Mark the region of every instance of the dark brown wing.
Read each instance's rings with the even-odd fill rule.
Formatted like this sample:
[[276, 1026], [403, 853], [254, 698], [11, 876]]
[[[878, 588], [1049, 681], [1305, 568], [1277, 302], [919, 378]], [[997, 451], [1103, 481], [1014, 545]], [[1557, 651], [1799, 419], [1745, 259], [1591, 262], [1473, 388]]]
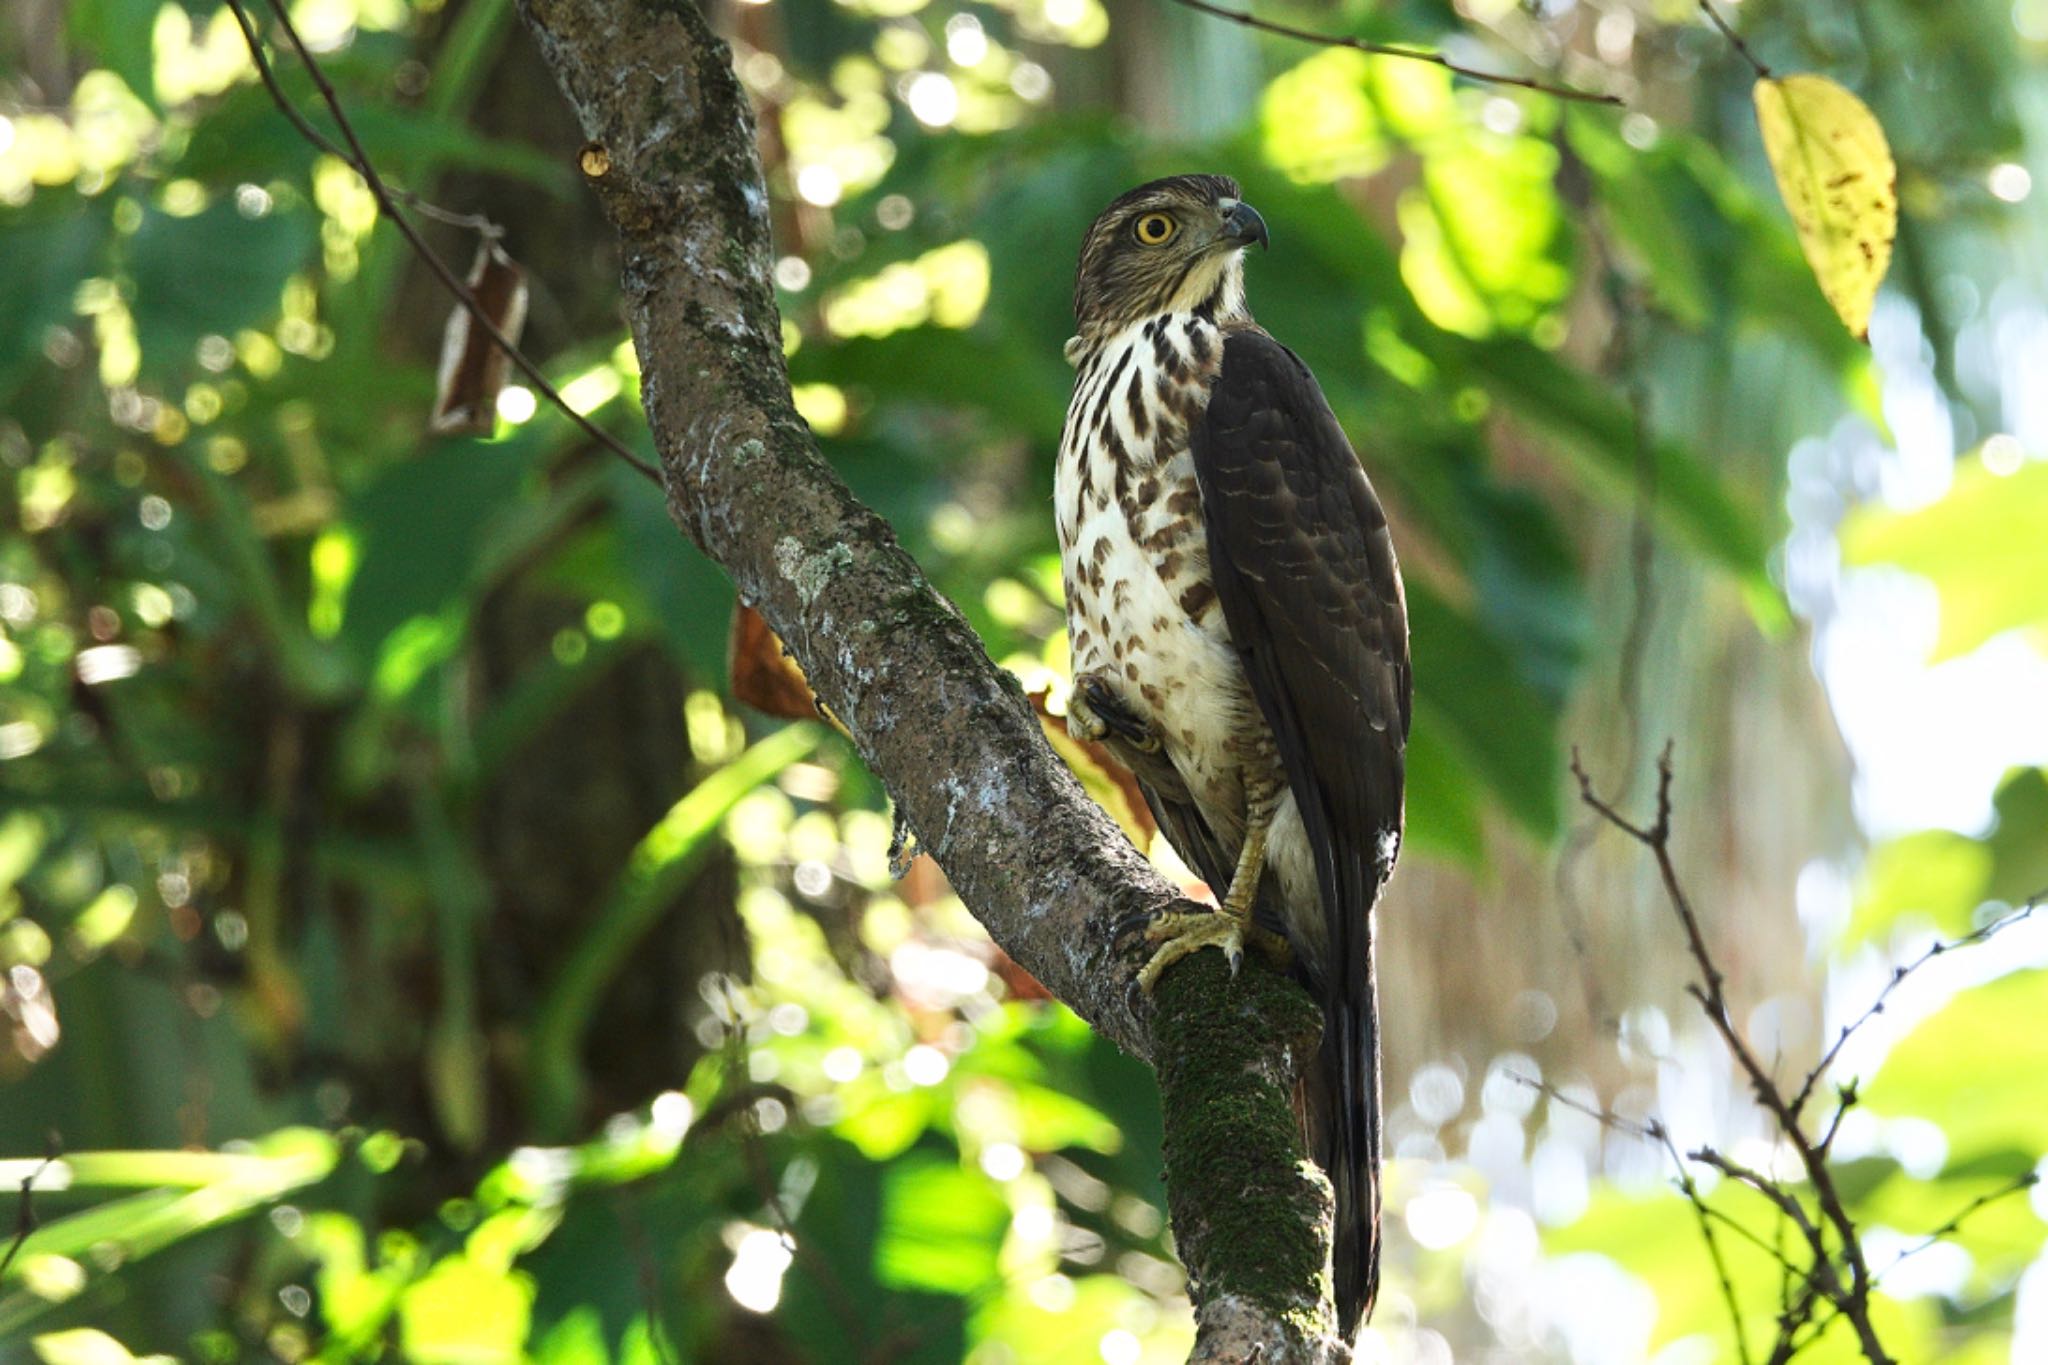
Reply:
[[1305, 979], [1324, 1005], [1325, 1030], [1319, 1062], [1305, 1079], [1311, 1143], [1337, 1195], [1336, 1286], [1341, 1326], [1350, 1337], [1376, 1291], [1380, 1116], [1376, 1009], [1370, 912], [1398, 850], [1411, 689], [1404, 599], [1384, 512], [1314, 377], [1294, 354], [1261, 331], [1230, 335], [1204, 417], [1191, 435], [1206, 524], [1212, 576], [1231, 635], [1278, 748], [1315, 854], [1328, 957], [1305, 962]]

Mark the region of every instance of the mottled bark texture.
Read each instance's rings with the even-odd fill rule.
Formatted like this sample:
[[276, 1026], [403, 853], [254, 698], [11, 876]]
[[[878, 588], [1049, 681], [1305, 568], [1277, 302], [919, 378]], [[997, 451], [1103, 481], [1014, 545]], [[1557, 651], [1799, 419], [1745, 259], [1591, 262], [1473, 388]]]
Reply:
[[922, 842], [996, 941], [1101, 1032], [1161, 1072], [1173, 1225], [1198, 1311], [1197, 1361], [1326, 1362], [1346, 1354], [1330, 1333], [1327, 1186], [1305, 1160], [1289, 1104], [1293, 1075], [1316, 1033], [1315, 1008], [1279, 975], [1252, 965], [1233, 983], [1215, 953], [1170, 972], [1151, 1006], [1131, 989], [1143, 952], [1116, 924], [1171, 904], [1175, 894], [1086, 795], [1045, 742], [1015, 680], [992, 664], [962, 616], [932, 588], [883, 522], [855, 499], [827, 464], [791, 403], [770, 274], [768, 209], [750, 109], [725, 45], [688, 0], [522, 0], [520, 10], [591, 142], [577, 160], [619, 231], [623, 288], [642, 369], [643, 396], [674, 518], [783, 637]]

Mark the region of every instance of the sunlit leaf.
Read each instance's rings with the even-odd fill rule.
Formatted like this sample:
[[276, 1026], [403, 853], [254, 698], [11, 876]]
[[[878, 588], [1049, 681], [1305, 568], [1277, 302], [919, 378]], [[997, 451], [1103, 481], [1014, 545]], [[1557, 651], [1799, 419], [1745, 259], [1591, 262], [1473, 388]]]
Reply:
[[[1153, 1311], [1150, 1298], [1128, 1282], [1112, 1274], [1094, 1274], [1071, 1279], [1063, 1276], [1053, 1286], [1017, 1284], [981, 1308], [974, 1321], [977, 1337], [1002, 1343], [1005, 1357], [1019, 1365], [1064, 1365], [1101, 1358], [1101, 1342], [1132, 1315]], [[1184, 1359], [1192, 1342], [1192, 1328], [1157, 1341], [1146, 1362]]]
[[1945, 933], [1968, 927], [1970, 914], [1982, 900], [1992, 863], [1991, 851], [1980, 842], [1948, 831], [1925, 831], [1887, 842], [1874, 850], [1863, 873], [1845, 942], [1850, 945], [1880, 938], [1904, 917], [1923, 916]]
[[[131, 1365], [139, 1359], [113, 1337], [97, 1329], [82, 1328], [43, 1334], [34, 1339], [32, 1345], [38, 1359], [46, 1365]], [[153, 1363], [166, 1358], [153, 1356], [145, 1358]]]
[[1961, 656], [2003, 631], [2027, 627], [2048, 628], [2048, 537], [2040, 532], [2048, 523], [2048, 461], [2030, 461], [2006, 476], [1994, 472], [1980, 459], [1960, 462], [1952, 488], [1938, 503], [1904, 514], [1869, 504], [1850, 516], [1841, 532], [1844, 559], [1855, 565], [1891, 563], [1932, 580], [1940, 594], [1940, 627], [1932, 661]]
[[[1413, 286], [1425, 277], [1419, 268], [1411, 271], [1410, 252], [1420, 240], [1433, 237], [1443, 257], [1436, 269], [1451, 271], [1483, 306], [1485, 320], [1513, 329], [1527, 329], [1549, 306], [1561, 301], [1571, 282], [1557, 231], [1562, 217], [1555, 189], [1557, 151], [1542, 139], [1524, 136], [1502, 137], [1476, 132], [1455, 139], [1442, 136], [1428, 145], [1424, 162], [1424, 207], [1434, 220], [1434, 234], [1423, 228], [1424, 213], [1404, 202], [1400, 220], [1410, 239], [1403, 249], [1403, 273]], [[1453, 330], [1476, 334], [1491, 327], [1474, 328], [1438, 315], [1421, 289], [1416, 296], [1433, 318]]]
[[1880, 845], [1872, 854], [1859, 887], [1854, 914], [1845, 936], [1849, 946], [1882, 937], [1903, 920], [1920, 919], [1945, 936], [1958, 936], [1977, 926], [1979, 911], [1988, 900], [2016, 906], [2048, 888], [2048, 771], [2029, 767], [2012, 770], [1994, 793], [1995, 828], [1986, 837], [1974, 839], [1945, 830], [1922, 831]]
[[1882, 127], [1862, 101], [1834, 81], [1816, 74], [1759, 79], [1753, 92], [1765, 149], [1808, 261], [1823, 292], [1853, 336], [1866, 337], [1873, 301], [1889, 265], [1898, 216], [1896, 167]]
[[1946, 1007], [1920, 1025], [1893, 1049], [1861, 1093], [1869, 1109], [1883, 1115], [1924, 1115], [1937, 1121], [1948, 1139], [1950, 1165], [1999, 1152], [2012, 1152], [2016, 1176], [2048, 1149], [2048, 1112], [2035, 1089], [2014, 1079], [2048, 1074], [2048, 969], [2026, 969], [1958, 994]]
[[1260, 120], [1266, 161], [1298, 181], [1326, 181], [1373, 173], [1385, 163], [1389, 153], [1368, 88], [1373, 59], [1364, 53], [1335, 47], [1311, 56], [1269, 82], [1262, 97]]
[[930, 1091], [921, 1088], [903, 1092], [879, 1090], [863, 1103], [852, 1104], [833, 1130], [860, 1150], [861, 1154], [872, 1161], [888, 1161], [908, 1149], [936, 1119], [936, 1105]]
[[1053, 1151], [1076, 1146], [1102, 1152], [1115, 1152], [1122, 1146], [1122, 1134], [1114, 1122], [1106, 1115], [1079, 1098], [1045, 1086], [1023, 1083], [1013, 1085], [1023, 1145], [1031, 1150]]
[[516, 1360], [527, 1335], [535, 1289], [525, 1275], [482, 1266], [460, 1255], [440, 1260], [427, 1275], [406, 1289], [399, 1300], [400, 1336], [406, 1358], [422, 1365], [495, 1365]]
[[2013, 1277], [2039, 1254], [2048, 1230], [2030, 1202], [2028, 1191], [2015, 1187], [2015, 1169], [2023, 1174], [2031, 1170], [2031, 1160], [2023, 1153], [1996, 1153], [1966, 1165], [1984, 1169], [1950, 1169], [1934, 1180], [1905, 1179], [1888, 1182], [1870, 1198], [1852, 1202], [1851, 1215], [1865, 1227], [1885, 1227], [1916, 1241], [1956, 1223], [1941, 1239], [1967, 1251], [1973, 1260], [1970, 1283], [1978, 1294]]
[[134, 95], [153, 107], [157, 101], [153, 78], [154, 67], [152, 38], [158, 6], [157, 0], [80, 0], [68, 6], [70, 31], [83, 48], [119, 77]]
[[965, 1294], [981, 1287], [995, 1278], [1001, 1237], [1008, 1220], [1008, 1209], [988, 1178], [941, 1159], [921, 1156], [905, 1159], [890, 1167], [883, 1177], [882, 1229], [874, 1251], [877, 1278], [887, 1286]]

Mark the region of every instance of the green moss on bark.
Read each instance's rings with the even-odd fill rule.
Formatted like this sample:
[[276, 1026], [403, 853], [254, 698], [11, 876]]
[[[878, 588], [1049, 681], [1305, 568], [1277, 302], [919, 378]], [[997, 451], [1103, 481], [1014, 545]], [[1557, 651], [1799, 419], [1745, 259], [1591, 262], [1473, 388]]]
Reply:
[[1160, 982], [1154, 1031], [1165, 1128], [1166, 1177], [1177, 1248], [1203, 1298], [1232, 1293], [1250, 1300], [1309, 1336], [1327, 1329], [1330, 1196], [1328, 1183], [1307, 1159], [1292, 1102], [1292, 1077], [1276, 1074], [1277, 1040], [1285, 1040], [1287, 1056], [1307, 1058], [1320, 1030], [1320, 1013], [1305, 993], [1274, 970], [1249, 959], [1234, 980], [1221, 952], [1203, 951], [1173, 967]]

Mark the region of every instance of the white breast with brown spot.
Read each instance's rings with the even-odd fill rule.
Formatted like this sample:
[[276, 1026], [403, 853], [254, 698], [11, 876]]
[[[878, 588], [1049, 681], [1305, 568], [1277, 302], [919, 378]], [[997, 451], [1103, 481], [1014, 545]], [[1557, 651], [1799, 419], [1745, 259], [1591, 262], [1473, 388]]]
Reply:
[[[1203, 411], [1222, 358], [1224, 333], [1204, 315], [1172, 312], [1134, 325], [1083, 355], [1063, 432], [1055, 481], [1055, 500], [1074, 676], [1097, 671], [1114, 682], [1125, 703], [1159, 733], [1168, 760], [1227, 852], [1233, 855], [1242, 838], [1247, 770], [1278, 777], [1277, 756], [1233, 645], [1210, 578], [1206, 537], [1187, 433]], [[1321, 933], [1317, 896], [1312, 859], [1292, 796], [1282, 801], [1269, 841], [1268, 865], [1280, 879], [1291, 931]]]

